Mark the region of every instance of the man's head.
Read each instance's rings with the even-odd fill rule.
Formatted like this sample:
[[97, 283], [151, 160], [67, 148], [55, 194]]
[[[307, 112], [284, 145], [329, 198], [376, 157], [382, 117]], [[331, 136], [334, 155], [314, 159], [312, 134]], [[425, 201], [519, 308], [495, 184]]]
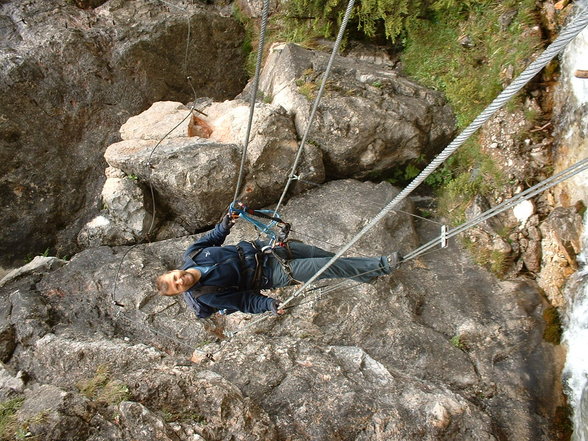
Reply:
[[190, 269], [186, 270], [175, 270], [169, 271], [157, 277], [155, 283], [159, 294], [162, 295], [171, 296], [179, 294], [187, 290], [199, 281], [200, 277], [200, 272], [195, 269]]

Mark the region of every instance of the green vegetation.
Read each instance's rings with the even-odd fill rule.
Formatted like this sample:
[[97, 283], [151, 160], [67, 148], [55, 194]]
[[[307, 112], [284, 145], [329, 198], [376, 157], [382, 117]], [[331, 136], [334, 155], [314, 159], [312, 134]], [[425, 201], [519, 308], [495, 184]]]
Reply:
[[504, 276], [509, 266], [512, 262], [510, 255], [498, 250], [494, 250], [483, 247], [481, 247], [467, 238], [462, 241], [473, 257], [477, 264], [484, 267], [500, 278]]
[[0, 403], [0, 441], [9, 441], [22, 440], [37, 441], [43, 439], [40, 435], [33, 435], [31, 432], [31, 427], [46, 422], [51, 410], [43, 410], [34, 415], [27, 418], [17, 418], [16, 414], [22, 406], [24, 402], [24, 397], [18, 397], [7, 401]]
[[172, 412], [172, 411], [165, 410], [162, 412], [164, 421], [169, 422], [179, 422], [188, 423], [193, 422], [198, 424], [202, 426], [206, 426], [207, 422], [205, 417], [193, 411]]
[[450, 339], [450, 341], [451, 345], [458, 349], [462, 350], [467, 352], [471, 350], [470, 346], [467, 343], [466, 338], [464, 338], [464, 336], [458, 334], [454, 336]]
[[426, 182], [440, 189], [439, 194], [438, 208], [439, 212], [448, 218], [453, 225], [457, 225], [465, 221], [465, 210], [471, 201], [477, 194], [488, 195], [505, 184], [506, 179], [494, 161], [487, 155], [481, 152], [475, 136], [467, 142], [450, 157], [443, 165], [427, 178]]
[[298, 89], [298, 92], [307, 98], [309, 101], [313, 101], [315, 98], [319, 87], [316, 81], [317, 75], [313, 69], [306, 69], [301, 76], [297, 79], [295, 83]]
[[[463, 129], [499, 94], [502, 89], [528, 65], [535, 51], [542, 46], [537, 8], [534, 0], [432, 0], [427, 2], [420, 0], [356, 0], [346, 36], [356, 39], [388, 44], [401, 55], [402, 65], [406, 75], [444, 94], [456, 114], [459, 128]], [[478, 141], [474, 136], [426, 180], [426, 184], [437, 190], [440, 198], [439, 212], [454, 224], [463, 221], [465, 209], [475, 194], [492, 196], [495, 191], [508, 183], [489, 157], [481, 153]], [[332, 38], [336, 36], [347, 5], [345, 0], [291, 0], [283, 10], [272, 15], [269, 22], [266, 49], [275, 41], [294, 42], [313, 49], [320, 46], [320, 37]], [[427, 161], [418, 159], [395, 169], [373, 174], [398, 185], [405, 185], [423, 169]], [[315, 98], [317, 87], [317, 78], [305, 74], [297, 83], [300, 92], [310, 100]], [[257, 40], [257, 20], [244, 19], [236, 8], [235, 14], [248, 29], [248, 38], [253, 42]], [[539, 116], [528, 110], [529, 119], [536, 120]], [[515, 99], [509, 106], [521, 106], [520, 102]], [[376, 81], [371, 86], [382, 87], [381, 83]], [[250, 43], [250, 58], [255, 52]]]
[[242, 12], [237, 5], [237, 3], [234, 3], [233, 11], [233, 15], [237, 21], [239, 21], [243, 26], [245, 30], [245, 36], [242, 43], [241, 50], [246, 60], [246, 70], [249, 76], [253, 76], [255, 72], [256, 58], [256, 52], [253, 47], [253, 41], [258, 33], [252, 20], [244, 14]]
[[18, 422], [16, 416], [16, 412], [21, 408], [25, 398], [17, 397], [0, 403], [0, 441], [6, 441], [15, 439], [18, 433], [22, 431], [21, 425]]
[[316, 83], [310, 82], [297, 82], [298, 89], [299, 93], [306, 97], [309, 101], [313, 101], [315, 99], [316, 95], [316, 91], [318, 87]]
[[459, 335], [455, 335], [450, 339], [450, 343], [455, 347], [459, 349], [464, 349], [464, 345]]
[[[459, 126], [464, 128], [503, 89], [503, 83], [523, 70], [535, 50], [542, 45], [540, 32], [533, 29], [537, 22], [535, 0], [464, 0], [436, 0], [431, 2], [403, 0], [365, 0], [356, 2], [348, 28], [348, 34], [353, 33], [354, 38], [388, 42], [396, 48], [402, 47], [402, 61], [406, 73], [426, 85], [444, 93], [457, 114]], [[274, 41], [288, 41], [311, 47], [319, 46], [318, 37], [332, 38], [336, 35], [347, 5], [345, 0], [291, 0], [284, 10], [272, 15], [267, 27], [266, 48]], [[246, 28], [243, 50], [248, 57], [248, 72], [253, 73], [256, 58], [255, 51], [259, 33], [257, 21], [248, 18], [235, 6], [234, 15]]]
[[488, 0], [459, 2], [448, 0], [434, 2], [435, 11], [425, 20], [413, 20], [407, 24], [406, 45], [402, 58], [406, 73], [428, 86], [443, 92], [457, 113], [458, 125], [463, 128], [473, 120], [503, 89], [503, 82], [507, 82], [525, 68], [534, 51], [541, 46], [541, 33], [532, 31], [532, 27], [537, 24], [534, 0], [513, 1], [492, 1]]
[[38, 256], [45, 257], [49, 257], [50, 255], [50, 248], [46, 248], [44, 252], [36, 255], [37, 256], [31, 256], [33, 255], [29, 254], [24, 258], [24, 263], [27, 264], [31, 262], [32, 262], [33, 259]]
[[552, 439], [556, 441], [568, 441], [572, 439], [573, 429], [573, 411], [572, 407], [566, 404], [567, 405], [557, 406], [555, 412], [553, 419], [551, 430], [553, 434]]
[[[394, 185], [401, 186], [405, 186], [421, 172], [421, 167], [424, 163], [424, 158], [419, 158], [419, 159], [412, 161], [384, 172], [379, 172], [386, 175], [386, 180]], [[371, 177], [377, 177], [376, 173], [371, 175]]]
[[[480, 151], [476, 137], [474, 137], [469, 140], [451, 156], [433, 173], [425, 180], [426, 184], [438, 192], [438, 212], [449, 219], [450, 223], [455, 226], [465, 221], [465, 211], [474, 196], [478, 194], [487, 195], [491, 194], [506, 183], [506, 178], [495, 162], [487, 155]], [[405, 186], [421, 172], [428, 162], [426, 158], [422, 157], [401, 166], [369, 176], [375, 180], [379, 176], [386, 176], [386, 180], [394, 185]]]
[[[394, 41], [405, 31], [406, 25], [424, 12], [424, 2], [417, 0], [365, 0], [356, 3], [350, 18], [350, 28], [355, 28], [367, 38], [374, 38], [382, 34], [390, 41]], [[329, 37], [333, 37], [337, 32], [347, 7], [348, 1], [334, 0], [319, 1], [315, 0], [295, 0], [288, 3], [287, 17], [298, 24], [294, 27], [305, 26], [307, 33]]]
[[575, 204], [576, 210], [581, 217], [584, 218], [587, 208], [585, 203], [582, 201], [580, 200]]
[[[434, 3], [433, 11], [426, 20], [415, 20], [408, 23], [402, 60], [406, 73], [428, 87], [441, 91], [446, 97], [456, 113], [459, 128], [463, 129], [500, 93], [504, 85], [517, 75], [526, 67], [533, 52], [541, 46], [540, 34], [531, 30], [538, 23], [535, 14], [535, 2], [531, 0], [517, 1], [472, 1], [441, 0]], [[426, 183], [439, 190], [439, 212], [455, 225], [465, 220], [465, 209], [476, 194], [489, 196], [507, 183], [498, 166], [486, 155], [481, 152], [477, 138], [473, 137], [459, 149], [440, 168], [427, 178]], [[497, 256], [478, 256], [497, 273], [501, 273], [505, 263], [503, 257]], [[535, 120], [538, 115], [528, 115]]]
[[560, 344], [562, 335], [562, 326], [558, 308], [551, 306], [544, 310], [543, 315], [546, 325], [543, 336], [544, 340], [553, 344], [558, 345]]
[[87, 380], [80, 381], [76, 385], [81, 394], [87, 398], [97, 403], [108, 405], [114, 405], [126, 400], [130, 397], [128, 386], [117, 380], [112, 380], [110, 375], [108, 366], [102, 365], [97, 368], [95, 376]]

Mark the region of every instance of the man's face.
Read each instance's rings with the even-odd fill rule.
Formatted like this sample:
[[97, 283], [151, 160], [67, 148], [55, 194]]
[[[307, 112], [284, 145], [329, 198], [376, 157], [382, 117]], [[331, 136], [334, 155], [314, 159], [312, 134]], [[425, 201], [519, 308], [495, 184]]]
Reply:
[[169, 272], [162, 275], [161, 280], [167, 283], [168, 288], [165, 294], [168, 295], [175, 295], [183, 292], [187, 290], [195, 284], [198, 280], [195, 274], [188, 271], [182, 270], [174, 270]]

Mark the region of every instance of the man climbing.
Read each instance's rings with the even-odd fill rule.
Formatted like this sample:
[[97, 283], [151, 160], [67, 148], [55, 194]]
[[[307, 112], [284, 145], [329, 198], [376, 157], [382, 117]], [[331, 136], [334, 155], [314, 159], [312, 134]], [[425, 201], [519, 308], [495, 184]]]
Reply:
[[[279, 301], [260, 294], [259, 290], [275, 288], [301, 283], [308, 280], [333, 257], [333, 253], [295, 241], [287, 242], [285, 246], [277, 246], [270, 252], [263, 252], [266, 242], [257, 240], [252, 242], [242, 241], [235, 245], [222, 246], [236, 219], [227, 213], [214, 229], [192, 244], [183, 255], [184, 263], [180, 269], [167, 272], [156, 278], [156, 285], [160, 295], [171, 296], [183, 293], [183, 298], [199, 318], [206, 318], [218, 311], [223, 311], [228, 314], [238, 311], [246, 313], [261, 313], [269, 311], [277, 315], [283, 314], [284, 310], [279, 309]], [[334, 262], [318, 279], [337, 278], [347, 278], [362, 282], [368, 282], [379, 276], [388, 274], [401, 265], [400, 253], [396, 252], [388, 256], [363, 258], [359, 257], [341, 258]]]

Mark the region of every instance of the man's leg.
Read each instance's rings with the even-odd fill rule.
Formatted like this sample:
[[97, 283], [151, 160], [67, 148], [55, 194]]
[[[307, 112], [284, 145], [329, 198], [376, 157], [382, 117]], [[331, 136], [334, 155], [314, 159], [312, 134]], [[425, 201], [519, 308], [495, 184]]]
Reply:
[[[369, 282], [375, 277], [390, 273], [390, 268], [386, 256], [372, 258], [358, 257], [339, 258], [317, 278], [319, 279], [342, 278], [347, 278], [361, 282]], [[298, 281], [305, 282], [313, 276], [325, 265], [331, 260], [330, 257], [316, 257], [318, 258], [295, 259], [289, 262], [293, 278]]]
[[[319, 276], [318, 279], [343, 278], [347, 278], [361, 282], [369, 282], [375, 277], [387, 274], [391, 272], [387, 257], [383, 257], [365, 258], [361, 257], [341, 258], [336, 261]], [[286, 286], [292, 283], [292, 279], [299, 282], [306, 282], [312, 277], [324, 266], [330, 261], [332, 256], [324, 257], [301, 258], [291, 260], [287, 263], [291, 273], [289, 276], [279, 263], [275, 262], [273, 266], [273, 274], [272, 281], [274, 287]]]
[[308, 245], [302, 242], [296, 241], [287, 242], [287, 246], [289, 250], [287, 257], [289, 259], [311, 258], [318, 257], [331, 257], [336, 254], [314, 246]]

